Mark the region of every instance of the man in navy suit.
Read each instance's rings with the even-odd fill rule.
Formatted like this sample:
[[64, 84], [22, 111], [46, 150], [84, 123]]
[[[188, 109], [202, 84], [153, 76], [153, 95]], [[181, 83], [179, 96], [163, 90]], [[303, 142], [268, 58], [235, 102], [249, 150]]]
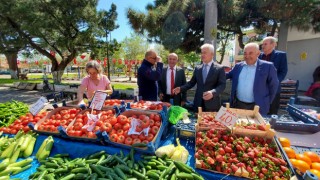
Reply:
[[221, 105], [220, 98], [220, 94], [224, 91], [226, 84], [226, 78], [224, 68], [220, 65], [213, 61], [213, 58], [215, 54], [214, 46], [211, 44], [205, 44], [201, 46], [201, 59], [203, 63], [195, 68], [191, 80], [184, 85], [176, 88], [172, 91], [176, 94], [179, 94], [180, 92], [184, 92], [191, 88], [197, 84], [197, 88], [195, 93], [194, 102], [194, 107], [196, 112], [198, 107], [202, 107], [203, 111], [208, 111], [212, 112], [220, 110]]
[[277, 44], [277, 39], [271, 36], [267, 36], [269, 37], [264, 38], [262, 44], [262, 51], [264, 51], [260, 54], [259, 59], [265, 60], [273, 63], [275, 67], [277, 70], [277, 75], [279, 82], [279, 84], [277, 92], [275, 97], [271, 105], [270, 104], [270, 109], [268, 113], [269, 115], [273, 114], [277, 114], [280, 106], [280, 94], [281, 88], [280, 84], [284, 79], [286, 75], [288, 70], [287, 63], [287, 57], [285, 52], [281, 51], [275, 50], [275, 48]]
[[157, 101], [158, 95], [158, 82], [161, 78], [163, 63], [159, 62], [156, 51], [151, 49], [152, 50], [148, 50], [145, 54], [145, 57], [141, 65], [138, 70], [137, 82], [139, 89], [139, 96], [142, 96], [142, 99], [148, 101]]
[[178, 60], [178, 55], [175, 53], [170, 53], [168, 56], [168, 67], [163, 68], [162, 74], [161, 77], [161, 82], [159, 82], [159, 86], [160, 92], [159, 96], [162, 101], [166, 102], [170, 102], [170, 99], [174, 100], [172, 101], [173, 105], [177, 105], [182, 106], [185, 104], [186, 100], [186, 92], [176, 95], [172, 92], [175, 87], [179, 87], [185, 84], [186, 84], [186, 78], [185, 74], [184, 69], [181, 68], [177, 66]]
[[260, 106], [259, 112], [263, 115], [266, 115], [269, 111], [270, 105], [276, 95], [279, 83], [276, 70], [273, 64], [269, 62], [258, 59], [260, 53], [259, 49], [259, 45], [255, 43], [248, 43], [244, 48], [244, 59], [246, 60], [236, 64], [234, 68], [227, 74], [227, 79], [231, 79], [232, 81], [231, 99], [230, 100], [231, 105], [236, 108], [243, 109], [253, 110], [255, 104]]

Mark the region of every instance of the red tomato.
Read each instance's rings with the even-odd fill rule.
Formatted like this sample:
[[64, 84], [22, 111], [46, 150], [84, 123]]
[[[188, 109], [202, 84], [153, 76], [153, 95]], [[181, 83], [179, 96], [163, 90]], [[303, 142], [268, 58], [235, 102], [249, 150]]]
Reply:
[[143, 129], [141, 125], [140, 125], [136, 126], [135, 132], [136, 131], [137, 132], [141, 132]]
[[122, 135], [119, 135], [117, 141], [119, 143], [124, 143], [125, 139], [126, 138]]
[[123, 129], [118, 129], [117, 132], [118, 135], [123, 135], [124, 132]]
[[105, 127], [106, 127], [105, 131], [108, 132], [110, 132], [112, 128], [112, 125], [109, 123], [105, 123]]
[[153, 119], [150, 119], [150, 127], [154, 126], [155, 122]]
[[150, 124], [149, 117], [145, 116], [145, 118], [139, 122], [141, 122], [141, 125], [143, 129], [149, 127]]
[[160, 127], [161, 126], [161, 122], [160, 121], [156, 121], [154, 125]]
[[122, 124], [118, 123], [114, 124], [113, 128], [116, 130], [121, 129], [122, 128]]
[[157, 121], [161, 121], [160, 115], [156, 114], [154, 116], [154, 120]]
[[117, 134], [113, 134], [110, 136], [110, 140], [114, 142], [117, 142], [118, 136]]
[[24, 132], [28, 132], [30, 129], [28, 126], [24, 126], [23, 129]]
[[62, 115], [64, 115], [68, 113], [68, 111], [66, 110], [61, 110], [60, 113]]
[[151, 129], [151, 133], [154, 135], [156, 135], [159, 130], [159, 127], [157, 126], [153, 126]]
[[123, 125], [122, 129], [125, 131], [129, 130], [130, 129], [130, 125], [131, 124], [127, 123]]
[[88, 138], [96, 138], [96, 134], [92, 132], [88, 132], [88, 136], [87, 134]]
[[125, 137], [129, 137], [128, 132], [128, 130], [127, 130], [123, 132], [123, 134]]
[[10, 134], [16, 134], [17, 132], [17, 130], [15, 129], [11, 129], [10, 132]]
[[74, 131], [74, 136], [76, 136], [81, 137], [83, 133], [83, 132], [79, 130], [75, 130], [77, 131]]
[[67, 125], [67, 120], [61, 120], [60, 123], [60, 125]]
[[101, 121], [105, 121], [108, 120], [108, 116], [106, 115], [102, 115], [100, 118]]
[[143, 134], [145, 133], [141, 133], [138, 138], [142, 141], [146, 139], [148, 137]]
[[144, 120], [146, 116], [147, 115], [142, 114], [140, 116], [139, 114], [139, 119], [142, 120]]
[[132, 134], [131, 137], [133, 139], [135, 139], [139, 137], [140, 136], [136, 134]]
[[146, 139], [147, 140], [150, 142], [151, 141], [154, 139], [154, 135], [150, 133], [148, 133], [148, 135]]
[[74, 136], [75, 135], [75, 131], [73, 130], [68, 130], [67, 133], [69, 136]]
[[69, 114], [65, 114], [61, 117], [63, 117], [63, 119], [69, 119], [70, 117], [70, 115]]
[[117, 122], [123, 125], [127, 123], [128, 122], [127, 117], [123, 115], [119, 115], [117, 118]]
[[117, 123], [117, 119], [114, 117], [113, 117], [109, 119], [111, 125], [115, 125]]
[[155, 114], [150, 114], [149, 117], [150, 119], [154, 120]]
[[96, 122], [96, 126], [102, 126], [103, 124], [104, 123], [100, 120]]
[[131, 137], [127, 137], [125, 140], [125, 144], [127, 145], [131, 145], [132, 143], [132, 138]]

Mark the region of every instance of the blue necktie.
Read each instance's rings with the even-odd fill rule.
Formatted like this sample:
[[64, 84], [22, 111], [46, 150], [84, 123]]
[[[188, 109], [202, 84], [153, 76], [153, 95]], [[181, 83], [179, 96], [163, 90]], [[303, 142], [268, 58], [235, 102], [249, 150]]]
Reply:
[[209, 65], [205, 64], [203, 66], [202, 76], [203, 74], [203, 82], [204, 84], [206, 79], [208, 72], [207, 74], [208, 70], [208, 66]]

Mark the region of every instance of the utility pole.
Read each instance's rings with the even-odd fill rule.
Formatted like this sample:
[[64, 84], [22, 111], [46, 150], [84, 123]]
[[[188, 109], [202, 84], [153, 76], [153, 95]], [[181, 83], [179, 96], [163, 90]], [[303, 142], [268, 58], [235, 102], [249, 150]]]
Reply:
[[[205, 18], [204, 37], [204, 42], [207, 43], [214, 45], [216, 52], [216, 45], [217, 29], [218, 11], [217, 4], [217, 0], [205, 0]], [[216, 60], [216, 56], [214, 56], [214, 61]]]

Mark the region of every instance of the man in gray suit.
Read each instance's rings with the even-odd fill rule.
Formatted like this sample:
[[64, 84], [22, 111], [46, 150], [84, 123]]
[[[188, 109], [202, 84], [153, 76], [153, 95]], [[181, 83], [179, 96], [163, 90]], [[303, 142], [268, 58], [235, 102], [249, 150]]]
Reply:
[[220, 99], [220, 95], [224, 90], [226, 86], [226, 76], [223, 67], [212, 60], [215, 54], [214, 46], [211, 44], [205, 44], [201, 46], [201, 59], [203, 63], [195, 68], [193, 75], [190, 81], [184, 85], [176, 88], [172, 91], [176, 94], [179, 94], [180, 92], [184, 92], [191, 88], [197, 84], [197, 87], [194, 99], [194, 107], [196, 112], [198, 107], [202, 107], [203, 111], [209, 111], [211, 112], [220, 110], [221, 104]]
[[186, 84], [186, 79], [184, 70], [181, 68], [176, 66], [178, 62], [178, 55], [174, 53], [170, 53], [168, 56], [168, 67], [164, 68], [163, 69], [161, 77], [161, 81], [159, 84], [160, 92], [159, 96], [162, 101], [166, 102], [170, 102], [170, 99], [174, 100], [173, 101], [173, 105], [177, 105], [182, 106], [185, 104], [186, 100], [186, 92], [181, 93], [176, 95], [172, 92], [175, 87], [179, 87], [185, 84]]

